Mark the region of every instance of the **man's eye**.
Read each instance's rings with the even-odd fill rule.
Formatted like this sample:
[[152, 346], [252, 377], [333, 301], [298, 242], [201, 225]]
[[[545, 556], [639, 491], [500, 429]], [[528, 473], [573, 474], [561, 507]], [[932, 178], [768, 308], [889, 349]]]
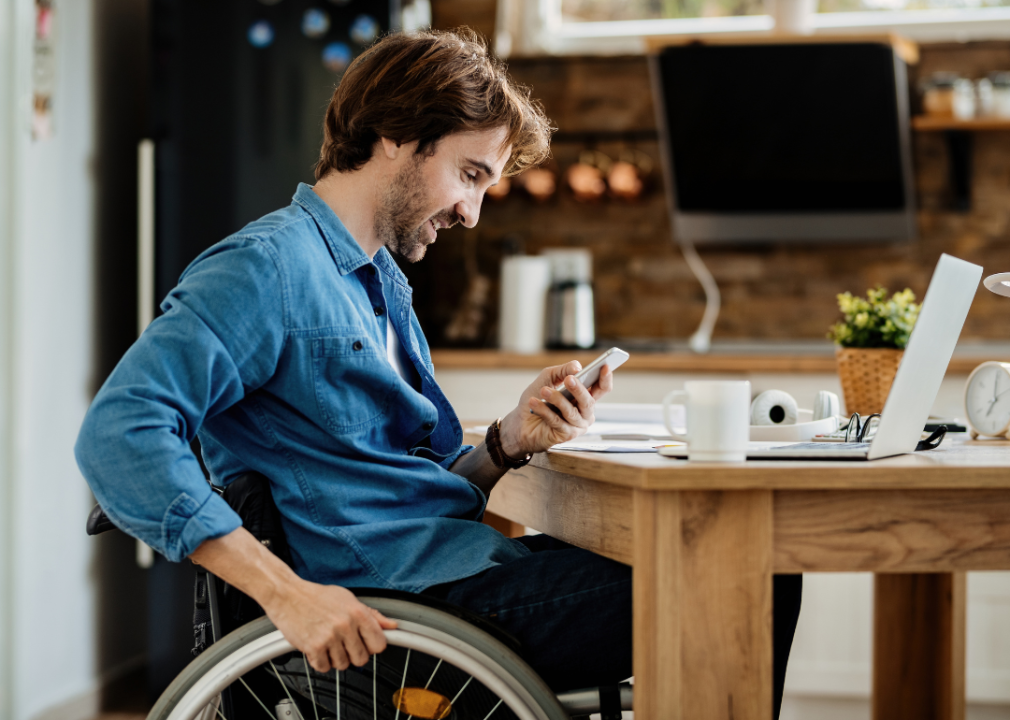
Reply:
[[477, 177], [477, 175], [475, 174], [465, 173], [465, 176], [471, 183], [476, 181]]

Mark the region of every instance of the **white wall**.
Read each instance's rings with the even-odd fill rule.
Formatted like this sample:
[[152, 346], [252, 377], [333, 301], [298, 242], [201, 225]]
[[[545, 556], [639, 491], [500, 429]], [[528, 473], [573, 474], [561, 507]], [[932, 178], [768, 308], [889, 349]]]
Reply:
[[14, 111], [14, 55], [13, 28], [15, 17], [13, 4], [0, 3], [0, 718], [9, 718], [11, 705], [10, 629], [12, 617], [10, 596], [12, 565], [11, 560], [10, 519], [12, 472], [12, 445], [11, 430], [13, 423], [12, 401], [13, 379], [12, 366], [13, 300], [12, 237], [14, 230], [12, 210], [13, 168], [13, 133], [11, 129]]
[[73, 459], [73, 443], [87, 405], [93, 364], [94, 142], [92, 0], [57, 0], [57, 88], [54, 97], [56, 135], [45, 142], [30, 139], [27, 94], [30, 87], [33, 2], [26, 0], [0, 2], [0, 48], [9, 53], [0, 63], [1, 107], [8, 122], [1, 126], [5, 177], [0, 183], [0, 229], [4, 263], [0, 270], [0, 321], [9, 361], [0, 367], [9, 395], [0, 396], [8, 426], [3, 427], [0, 527], [15, 539], [0, 567], [1, 614], [0, 719], [25, 720], [42, 716], [55, 707], [74, 708], [62, 717], [85, 716], [94, 711], [96, 674], [94, 586], [90, 576], [93, 549], [82, 529], [91, 498]]

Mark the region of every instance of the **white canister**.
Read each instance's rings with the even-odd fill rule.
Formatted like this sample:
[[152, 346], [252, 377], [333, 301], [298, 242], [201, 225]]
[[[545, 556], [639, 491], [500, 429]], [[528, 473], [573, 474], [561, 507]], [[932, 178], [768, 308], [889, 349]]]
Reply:
[[814, 31], [813, 22], [817, 7], [817, 0], [766, 0], [766, 6], [768, 13], [773, 19], [775, 33], [784, 34], [793, 34], [808, 35]]
[[526, 354], [534, 354], [542, 351], [544, 347], [545, 315], [547, 293], [551, 278], [551, 264], [549, 258], [517, 255], [504, 258], [502, 263], [499, 314], [499, 347], [505, 351]]

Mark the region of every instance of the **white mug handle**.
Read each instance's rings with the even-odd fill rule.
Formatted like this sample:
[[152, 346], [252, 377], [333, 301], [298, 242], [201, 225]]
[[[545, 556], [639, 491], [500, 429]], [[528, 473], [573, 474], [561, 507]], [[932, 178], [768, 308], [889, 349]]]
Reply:
[[684, 442], [689, 442], [689, 438], [688, 434], [679, 434], [674, 431], [672, 422], [670, 416], [670, 407], [676, 397], [682, 396], [686, 399], [689, 395], [684, 391], [672, 391], [666, 395], [662, 402], [664, 423], [668, 431], [673, 439]]

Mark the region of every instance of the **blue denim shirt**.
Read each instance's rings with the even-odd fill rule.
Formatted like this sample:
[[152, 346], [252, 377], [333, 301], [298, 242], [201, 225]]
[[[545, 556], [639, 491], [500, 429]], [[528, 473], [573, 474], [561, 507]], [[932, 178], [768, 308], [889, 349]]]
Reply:
[[[222, 536], [240, 527], [239, 518], [205, 481], [189, 443], [198, 433], [206, 464], [216, 485], [226, 485], [239, 474], [255, 469], [270, 478], [299, 576], [318, 582], [415, 590], [469, 576], [529, 552], [480, 522], [486, 499], [477, 487], [447, 469], [463, 453], [461, 424], [434, 379], [429, 349], [411, 307], [411, 287], [384, 248], [371, 261], [329, 207], [306, 185], [300, 185], [290, 206], [258, 220], [198, 256], [162, 305], [163, 312], [133, 345], [100, 390], [86, 416], [76, 447], [79, 466], [104, 509], [115, 524], [176, 562], [191, 553], [205, 540]], [[412, 386], [386, 360], [386, 322], [392, 325], [417, 375]]]

